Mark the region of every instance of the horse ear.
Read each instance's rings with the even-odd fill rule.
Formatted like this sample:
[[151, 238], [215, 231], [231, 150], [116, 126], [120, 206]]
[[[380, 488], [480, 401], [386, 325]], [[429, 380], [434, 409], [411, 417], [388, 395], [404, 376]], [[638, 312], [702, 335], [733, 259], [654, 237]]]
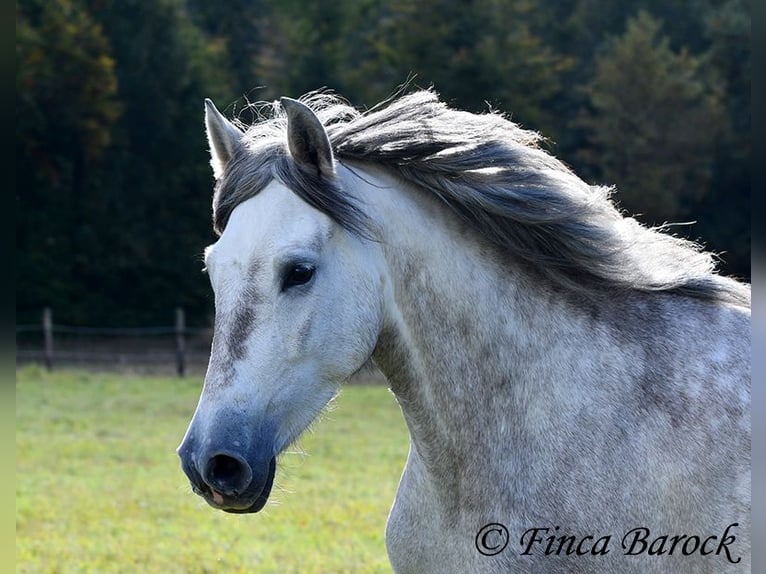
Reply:
[[327, 134], [321, 122], [311, 109], [301, 102], [287, 97], [281, 97], [280, 102], [287, 114], [288, 122], [287, 136], [289, 151], [296, 162], [316, 170], [319, 176], [331, 177], [335, 175], [332, 148]]
[[231, 160], [236, 150], [242, 145], [240, 139], [243, 133], [224, 117], [218, 110], [210, 99], [205, 99], [205, 121], [207, 134], [211, 155], [211, 164], [216, 180], [221, 177], [226, 166]]

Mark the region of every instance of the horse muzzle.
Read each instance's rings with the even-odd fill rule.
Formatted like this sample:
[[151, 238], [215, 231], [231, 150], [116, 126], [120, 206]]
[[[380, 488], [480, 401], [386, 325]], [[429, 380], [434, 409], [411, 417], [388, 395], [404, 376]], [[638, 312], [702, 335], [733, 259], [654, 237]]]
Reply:
[[183, 470], [189, 479], [193, 491], [205, 499], [212, 507], [231, 513], [254, 513], [260, 511], [266, 503], [270, 494], [276, 470], [276, 458], [270, 453], [268, 457], [260, 456], [256, 453], [243, 453], [222, 447], [197, 450], [193, 439], [188, 435], [179, 447], [178, 452]]

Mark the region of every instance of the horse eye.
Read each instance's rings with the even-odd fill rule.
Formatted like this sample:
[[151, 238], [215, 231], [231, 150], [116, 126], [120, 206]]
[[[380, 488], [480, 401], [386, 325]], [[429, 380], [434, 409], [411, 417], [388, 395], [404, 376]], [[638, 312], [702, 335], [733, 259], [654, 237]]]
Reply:
[[289, 267], [284, 277], [282, 289], [283, 291], [295, 286], [303, 285], [309, 282], [313, 277], [315, 272], [315, 268], [306, 264], [299, 264]]

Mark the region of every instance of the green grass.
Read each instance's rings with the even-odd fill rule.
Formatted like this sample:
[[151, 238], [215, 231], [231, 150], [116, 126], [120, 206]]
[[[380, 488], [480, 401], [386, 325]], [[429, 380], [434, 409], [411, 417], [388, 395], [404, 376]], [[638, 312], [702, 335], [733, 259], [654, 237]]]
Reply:
[[298, 443], [306, 455], [292, 454], [281, 456], [270, 504], [256, 515], [229, 515], [211, 508], [191, 492], [175, 452], [193, 412], [201, 386], [199, 379], [144, 378], [84, 372], [58, 372], [50, 374], [34, 367], [17, 371], [16, 396], [16, 571], [42, 573], [92, 572], [96, 573], [253, 572], [390, 572], [384, 545], [385, 522], [407, 454], [407, 434], [397, 406], [388, 389], [380, 386], [346, 386], [330, 412]]

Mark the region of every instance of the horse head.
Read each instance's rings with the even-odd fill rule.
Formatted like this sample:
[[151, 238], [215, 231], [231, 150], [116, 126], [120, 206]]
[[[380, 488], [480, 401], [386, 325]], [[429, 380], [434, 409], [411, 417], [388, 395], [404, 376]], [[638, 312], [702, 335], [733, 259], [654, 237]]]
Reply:
[[[369, 241], [352, 232], [300, 198], [277, 175], [256, 194], [233, 209], [218, 240], [205, 250], [205, 263], [215, 297], [215, 324], [211, 354], [200, 401], [178, 452], [194, 491], [216, 508], [235, 513], [258, 512], [266, 503], [275, 477], [276, 457], [298, 437], [338, 391], [340, 383], [361, 368], [372, 355], [382, 324], [381, 272]], [[278, 153], [296, 175], [321, 185], [338, 185], [335, 161], [327, 133], [317, 116], [305, 104], [284, 97], [280, 103], [286, 118], [286, 141]], [[246, 185], [248, 165], [258, 156], [258, 142], [248, 141], [244, 133], [220, 114], [211, 102], [207, 100], [205, 121], [217, 186], [231, 185], [236, 173], [242, 176], [234, 185]]]

